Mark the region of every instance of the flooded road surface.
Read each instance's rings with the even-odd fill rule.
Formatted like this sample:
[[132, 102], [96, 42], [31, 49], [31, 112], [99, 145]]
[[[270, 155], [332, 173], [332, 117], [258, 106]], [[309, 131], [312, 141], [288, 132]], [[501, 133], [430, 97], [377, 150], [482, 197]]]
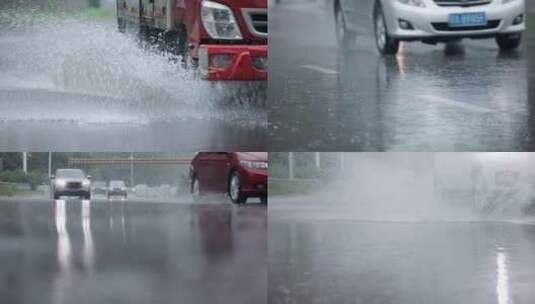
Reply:
[[49, 200], [37, 199], [0, 199], [0, 257], [2, 261], [0, 295], [1, 303], [178, 303], [265, 303], [267, 286], [266, 207], [260, 204], [249, 204], [241, 207], [219, 203], [212, 204], [162, 203], [154, 201], [110, 201]]
[[271, 146], [274, 150], [369, 151], [397, 150], [408, 151], [502, 151], [529, 150], [535, 148], [535, 143], [532, 137], [535, 112], [528, 100], [527, 59], [528, 50], [524, 47], [515, 53], [501, 53], [493, 40], [464, 40], [458, 44], [430, 46], [417, 42], [403, 44], [399, 56], [381, 58], [376, 51], [372, 35], [359, 37], [355, 50], [343, 51], [337, 45], [334, 32], [333, 11], [329, 1], [287, 0], [273, 6], [270, 13], [270, 47], [271, 77], [269, 91], [271, 105], [268, 131]]
[[246, 148], [263, 150], [266, 146], [267, 102], [266, 82], [209, 82], [200, 80], [193, 70], [184, 67], [180, 59], [160, 52], [153, 46], [142, 46], [133, 34], [122, 34], [117, 31], [115, 19], [66, 18], [40, 15], [31, 16], [3, 9], [0, 36], [0, 150], [47, 150], [50, 146], [67, 151], [72, 151], [74, 137], [77, 150], [92, 150], [96, 147], [106, 150], [143, 150], [160, 151], [172, 148], [184, 150], [237, 149]]
[[358, 219], [358, 213], [351, 219], [347, 211], [338, 213], [335, 201], [325, 201], [320, 204], [272, 198], [269, 213], [269, 252], [270, 266], [269, 303], [276, 304], [305, 303], [397, 303], [460, 303], [473, 304], [478, 303], [493, 304], [532, 303], [535, 296], [533, 285], [535, 281], [535, 220], [502, 221], [492, 220], [485, 221], [445, 219], [441, 220], [390, 220], [386, 221]]

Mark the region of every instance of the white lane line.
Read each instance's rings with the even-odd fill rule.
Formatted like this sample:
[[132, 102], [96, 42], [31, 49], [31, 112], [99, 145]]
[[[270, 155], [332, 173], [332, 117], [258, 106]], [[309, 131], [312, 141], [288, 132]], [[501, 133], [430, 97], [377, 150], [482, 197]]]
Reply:
[[440, 103], [444, 105], [460, 108], [474, 112], [483, 113], [494, 113], [498, 112], [498, 111], [491, 109], [474, 105], [469, 104], [450, 99], [432, 95], [421, 95], [417, 98], [422, 99], [427, 101], [431, 101], [436, 103]]
[[303, 65], [300, 67], [323, 73], [329, 75], [336, 75], [341, 74], [337, 71], [325, 68], [319, 66], [311, 65]]

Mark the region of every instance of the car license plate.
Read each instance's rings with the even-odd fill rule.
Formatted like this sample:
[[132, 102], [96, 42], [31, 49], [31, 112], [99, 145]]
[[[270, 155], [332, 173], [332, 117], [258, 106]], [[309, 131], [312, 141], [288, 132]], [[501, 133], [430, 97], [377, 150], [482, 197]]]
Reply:
[[485, 12], [477, 12], [473, 13], [465, 13], [449, 14], [449, 27], [459, 27], [478, 26], [487, 25], [487, 20]]

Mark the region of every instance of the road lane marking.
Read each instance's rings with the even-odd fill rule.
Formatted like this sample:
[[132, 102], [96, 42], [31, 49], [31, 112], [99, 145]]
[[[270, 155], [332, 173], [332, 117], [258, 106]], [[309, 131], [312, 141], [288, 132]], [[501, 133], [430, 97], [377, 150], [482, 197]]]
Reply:
[[323, 74], [332, 75], [336, 75], [341, 74], [337, 71], [329, 69], [314, 65], [303, 65], [300, 67], [323, 73]]
[[483, 113], [494, 113], [498, 112], [496, 110], [478, 106], [465, 103], [450, 99], [432, 95], [420, 95], [419, 98], [449, 106], [455, 107], [467, 110], [474, 112]]

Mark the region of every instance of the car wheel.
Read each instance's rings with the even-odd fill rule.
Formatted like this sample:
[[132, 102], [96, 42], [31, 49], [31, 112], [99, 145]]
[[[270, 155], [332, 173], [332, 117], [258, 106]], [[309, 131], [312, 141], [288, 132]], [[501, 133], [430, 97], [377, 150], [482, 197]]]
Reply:
[[195, 174], [192, 179], [190, 188], [190, 192], [194, 201], [196, 202], [200, 201], [201, 197], [200, 181], [199, 180]]
[[510, 51], [515, 50], [520, 46], [522, 38], [522, 34], [508, 34], [504, 35], [499, 35], [496, 37], [496, 41], [501, 51]]
[[356, 43], [356, 33], [348, 29], [342, 9], [338, 2], [335, 6], [335, 15], [336, 35], [339, 45], [346, 49], [350, 49], [355, 47]]
[[381, 4], [377, 1], [374, 11], [374, 24], [376, 45], [378, 50], [380, 54], [385, 55], [389, 55], [398, 53], [399, 47], [399, 40], [393, 38], [389, 35], [383, 10]]
[[243, 193], [241, 190], [241, 182], [238, 171], [234, 171], [231, 175], [230, 179], [229, 180], [228, 193], [230, 198], [233, 203], [238, 204], [243, 204], [246, 202], [247, 198]]
[[88, 193], [84, 195], [84, 199], [86, 200], [90, 200], [91, 196], [91, 195], [92, 194]]

